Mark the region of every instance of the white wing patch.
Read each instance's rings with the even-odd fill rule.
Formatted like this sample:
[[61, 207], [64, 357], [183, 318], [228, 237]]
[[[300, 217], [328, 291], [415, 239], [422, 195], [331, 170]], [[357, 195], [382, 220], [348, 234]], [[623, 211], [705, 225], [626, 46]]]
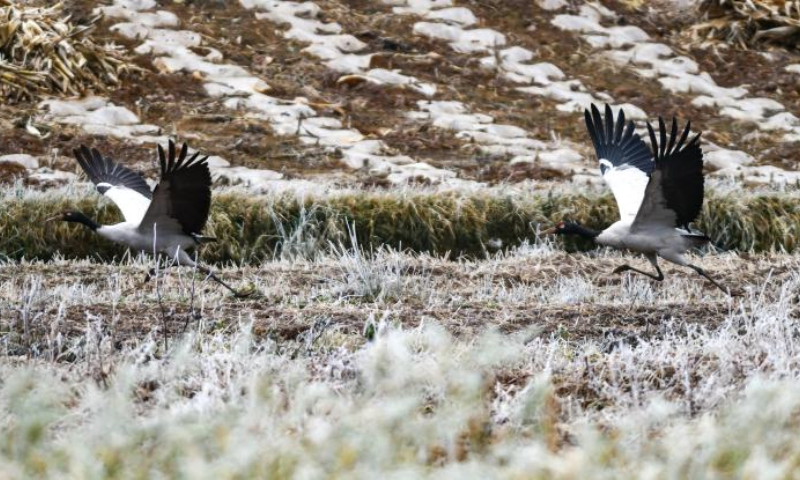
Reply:
[[652, 176], [653, 183], [649, 185], [645, 192], [645, 196], [641, 207], [631, 228], [632, 231], [640, 231], [649, 227], [654, 227], [665, 228], [671, 230], [675, 225], [677, 218], [676, 212], [668, 208], [667, 204], [661, 184], [662, 171], [656, 170]]
[[614, 167], [611, 162], [606, 159], [600, 159], [600, 164], [608, 167], [603, 176], [603, 177], [611, 189], [617, 203], [620, 214], [620, 220], [632, 223], [642, 204], [647, 186], [649, 181], [649, 176], [641, 170], [635, 167], [625, 164]]
[[139, 224], [144, 216], [150, 204], [150, 200], [141, 194], [129, 188], [122, 186], [110, 186], [103, 194], [109, 198], [115, 203], [122, 213], [126, 221]]

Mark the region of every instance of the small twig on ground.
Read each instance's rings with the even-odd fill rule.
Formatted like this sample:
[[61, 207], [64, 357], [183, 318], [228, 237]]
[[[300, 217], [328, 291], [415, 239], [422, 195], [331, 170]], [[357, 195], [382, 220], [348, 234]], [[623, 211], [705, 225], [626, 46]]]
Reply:
[[168, 349], [168, 339], [167, 316], [163, 305], [161, 293], [161, 283], [159, 279], [160, 277], [160, 255], [156, 248], [157, 236], [157, 224], [152, 225], [154, 229], [153, 242], [153, 253], [155, 260], [155, 285], [157, 297], [157, 302], [159, 306], [161, 313], [163, 329], [164, 347], [166, 352]]
[[195, 251], [194, 265], [192, 269], [191, 280], [190, 308], [191, 315], [187, 317], [183, 327], [182, 333], [185, 334], [188, 327], [189, 323], [192, 319], [196, 320], [200, 320], [201, 317], [200, 314], [195, 311], [194, 303], [195, 297], [195, 277], [197, 272], [198, 256], [198, 252]]
[[161, 285], [159, 273], [159, 262], [157, 257], [156, 259], [156, 266], [155, 285], [157, 297], [157, 302], [159, 306], [161, 313], [163, 333], [164, 345], [165, 352], [168, 348], [168, 340], [167, 317], [166, 312], [162, 302], [161, 289]]
[[304, 345], [299, 345], [292, 354], [291, 357], [293, 359], [297, 358], [302, 350], [307, 354], [313, 346], [331, 325], [331, 319], [326, 317], [327, 318], [317, 318], [310, 328], [305, 334], [305, 340]]
[[38, 295], [41, 284], [39, 280], [35, 278], [32, 279], [24, 295], [22, 307], [20, 311], [23, 329], [23, 342], [25, 346], [26, 354], [30, 359], [31, 355], [31, 326], [32, 322], [40, 317], [42, 313], [37, 314], [32, 317], [31, 312], [32, 314], [33, 305]]

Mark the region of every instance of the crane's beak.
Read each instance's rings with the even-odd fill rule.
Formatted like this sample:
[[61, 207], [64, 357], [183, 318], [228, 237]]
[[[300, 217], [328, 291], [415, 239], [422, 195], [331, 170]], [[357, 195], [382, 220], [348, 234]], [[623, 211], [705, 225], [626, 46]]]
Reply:
[[48, 223], [61, 220], [64, 217], [61, 215], [56, 215], [45, 220], [45, 223]]
[[556, 227], [555, 227], [542, 231], [544, 232], [540, 232], [544, 235], [553, 235], [557, 233], [557, 231]]

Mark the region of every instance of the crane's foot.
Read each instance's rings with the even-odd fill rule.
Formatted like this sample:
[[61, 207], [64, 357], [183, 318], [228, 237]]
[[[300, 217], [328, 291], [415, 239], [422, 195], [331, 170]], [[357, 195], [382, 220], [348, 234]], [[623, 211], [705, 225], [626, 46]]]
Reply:
[[207, 273], [207, 278], [210, 278], [218, 283], [232, 293], [235, 298], [241, 299], [249, 297], [255, 293], [256, 293], [256, 289], [254, 285], [249, 285], [249, 288], [241, 290], [237, 290], [221, 279], [209, 270]]
[[247, 291], [249, 290], [232, 291], [234, 297], [240, 299], [242, 299], [247, 298], [251, 296], [256, 292], [255, 289], [254, 289]]
[[250, 297], [257, 293], [257, 290], [252, 283], [245, 288], [237, 290], [231, 287], [226, 284], [222, 284], [233, 294], [233, 296], [238, 299], [242, 299]]
[[625, 264], [618, 267], [613, 270], [612, 274], [618, 274], [622, 273], [626, 271], [630, 271], [638, 273], [657, 281], [662, 281], [664, 278], [663, 274], [660, 269], [656, 264], [657, 276], [650, 273], [640, 270], [629, 265]]
[[152, 267], [144, 277], [143, 282], [143, 284], [147, 284], [152, 278], [156, 276], [156, 270]]
[[743, 292], [738, 290], [730, 289], [724, 287], [701, 268], [695, 265], [689, 264], [688, 267], [692, 269], [697, 273], [702, 276], [713, 284], [717, 288], [731, 297], [743, 296]]

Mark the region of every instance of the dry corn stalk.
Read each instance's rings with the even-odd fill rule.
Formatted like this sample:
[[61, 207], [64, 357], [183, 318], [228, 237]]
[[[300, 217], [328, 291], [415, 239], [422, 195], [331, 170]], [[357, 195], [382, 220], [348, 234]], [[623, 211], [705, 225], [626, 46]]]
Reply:
[[699, 8], [707, 15], [708, 20], [693, 27], [694, 33], [701, 37], [728, 41], [746, 49], [762, 42], [779, 43], [794, 48], [800, 48], [800, 0], [703, 0]]
[[118, 83], [119, 75], [133, 67], [123, 59], [123, 49], [112, 44], [98, 45], [89, 34], [100, 17], [94, 18], [86, 25], [76, 25], [71, 22], [69, 15], [63, 15], [63, 6], [61, 2], [46, 8], [19, 7], [19, 2], [0, 0], [0, 94], [5, 98], [33, 98], [43, 93], [62, 93], [71, 95], [80, 94], [90, 88], [101, 88], [106, 85]]

